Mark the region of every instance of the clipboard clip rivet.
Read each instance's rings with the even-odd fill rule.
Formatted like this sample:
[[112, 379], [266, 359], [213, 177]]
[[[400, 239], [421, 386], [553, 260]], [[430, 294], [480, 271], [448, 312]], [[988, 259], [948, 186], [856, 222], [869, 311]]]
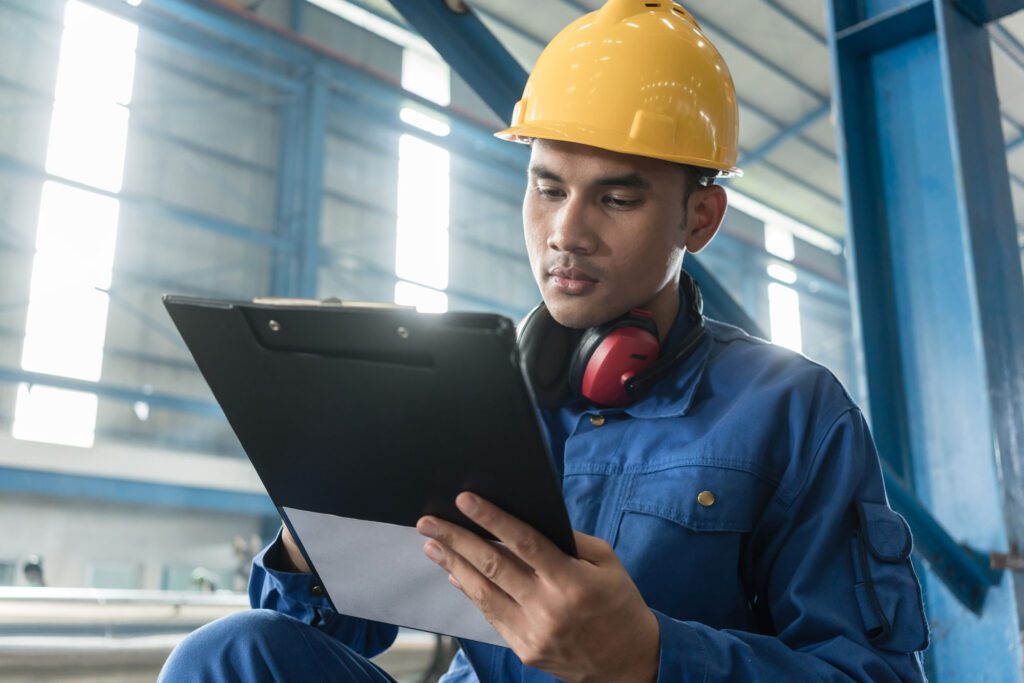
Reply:
[[410, 334], [409, 330], [403, 326], [399, 326], [397, 329], [398, 337], [405, 339], [409, 338]]
[[275, 320], [270, 320], [268, 323], [269, 331], [276, 332], [280, 331], [281, 327], [280, 323]]

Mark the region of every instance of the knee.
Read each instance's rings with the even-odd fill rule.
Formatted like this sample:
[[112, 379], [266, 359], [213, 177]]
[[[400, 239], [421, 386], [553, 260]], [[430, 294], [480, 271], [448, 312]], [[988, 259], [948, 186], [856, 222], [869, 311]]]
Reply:
[[178, 644], [165, 663], [159, 681], [206, 681], [217, 682], [263, 680], [275, 668], [274, 661], [289, 657], [302, 645], [301, 624], [290, 617], [270, 610], [246, 610], [217, 620], [194, 631]]

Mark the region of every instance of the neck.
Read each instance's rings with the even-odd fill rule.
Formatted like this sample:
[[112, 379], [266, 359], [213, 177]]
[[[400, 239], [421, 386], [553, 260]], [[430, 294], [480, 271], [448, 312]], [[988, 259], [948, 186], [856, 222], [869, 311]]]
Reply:
[[651, 312], [659, 334], [659, 343], [663, 343], [672, 327], [678, 313], [680, 305], [679, 284], [679, 275], [675, 276], [649, 301], [640, 307]]

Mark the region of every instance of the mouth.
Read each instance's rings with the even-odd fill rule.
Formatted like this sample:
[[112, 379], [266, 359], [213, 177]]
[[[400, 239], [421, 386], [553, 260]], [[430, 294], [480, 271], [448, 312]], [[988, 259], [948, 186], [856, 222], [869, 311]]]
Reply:
[[578, 268], [571, 268], [557, 267], [549, 270], [548, 274], [552, 284], [559, 291], [566, 294], [577, 295], [588, 293], [596, 286], [598, 281], [586, 272]]

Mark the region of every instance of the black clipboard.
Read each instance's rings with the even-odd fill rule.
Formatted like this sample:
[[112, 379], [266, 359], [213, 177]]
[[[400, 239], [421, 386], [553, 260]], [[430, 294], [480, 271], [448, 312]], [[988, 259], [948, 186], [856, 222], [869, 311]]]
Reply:
[[390, 305], [332, 303], [298, 300], [227, 301], [167, 295], [164, 304], [276, 507], [300, 509], [342, 517], [411, 527], [426, 513], [466, 526], [487, 538], [493, 538], [458, 511], [453, 500], [463, 489], [479, 494], [543, 533], [565, 553], [576, 556], [574, 537], [545, 435], [520, 366], [514, 324], [502, 315], [478, 313], [423, 314]]

